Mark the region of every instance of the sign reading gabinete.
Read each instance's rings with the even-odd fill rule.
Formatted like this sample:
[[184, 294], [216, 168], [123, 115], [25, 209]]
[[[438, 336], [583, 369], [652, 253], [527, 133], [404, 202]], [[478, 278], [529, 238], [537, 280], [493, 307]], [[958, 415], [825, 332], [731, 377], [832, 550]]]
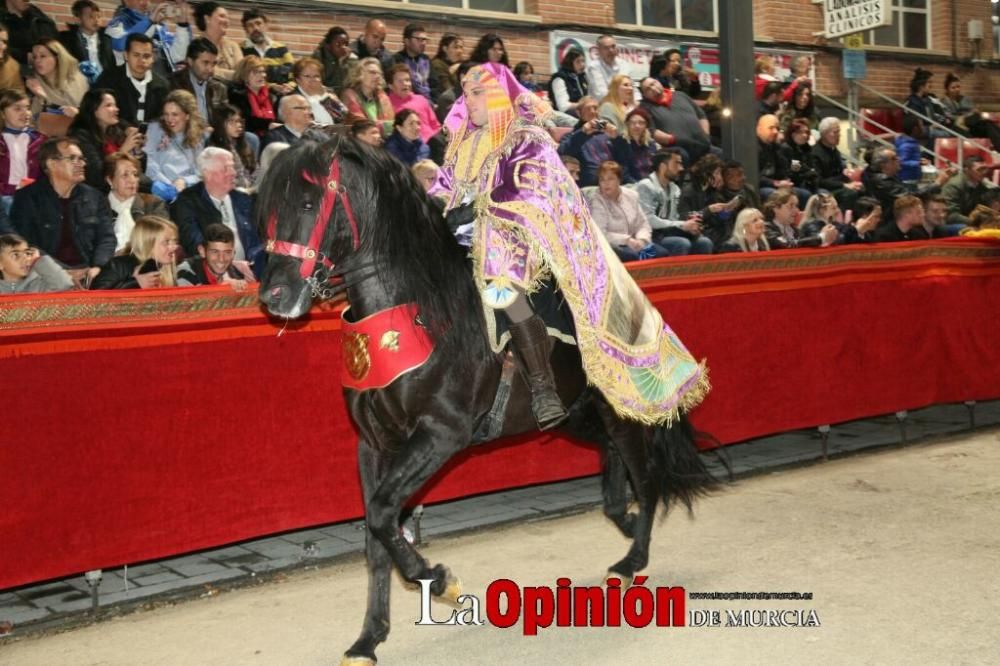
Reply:
[[829, 39], [873, 29], [891, 23], [891, 0], [814, 0], [814, 4], [822, 4], [824, 16], [824, 35]]

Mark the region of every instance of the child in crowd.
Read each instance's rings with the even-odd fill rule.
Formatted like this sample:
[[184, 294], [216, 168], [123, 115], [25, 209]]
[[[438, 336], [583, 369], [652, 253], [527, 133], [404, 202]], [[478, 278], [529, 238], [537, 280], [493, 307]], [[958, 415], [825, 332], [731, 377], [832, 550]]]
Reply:
[[72, 278], [57, 262], [47, 255], [41, 255], [36, 248], [31, 248], [23, 238], [15, 234], [1, 234], [0, 239], [0, 294], [33, 293], [70, 290], [74, 286]]

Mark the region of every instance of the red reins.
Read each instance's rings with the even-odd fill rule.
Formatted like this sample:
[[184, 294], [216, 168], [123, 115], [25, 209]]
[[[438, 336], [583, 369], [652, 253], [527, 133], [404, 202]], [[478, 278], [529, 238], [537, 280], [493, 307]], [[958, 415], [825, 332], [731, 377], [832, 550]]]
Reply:
[[328, 271], [334, 269], [334, 264], [320, 249], [339, 197], [342, 201], [346, 216], [352, 232], [353, 248], [356, 252], [360, 246], [360, 238], [357, 224], [346, 189], [341, 185], [339, 159], [335, 156], [332, 160], [329, 172], [320, 183], [308, 172], [302, 171], [302, 177], [308, 182], [323, 187], [324, 193], [307, 245], [276, 239], [277, 218], [272, 211], [268, 221], [266, 251], [272, 254], [294, 257], [301, 260], [300, 275], [304, 280], [313, 277], [317, 261]]

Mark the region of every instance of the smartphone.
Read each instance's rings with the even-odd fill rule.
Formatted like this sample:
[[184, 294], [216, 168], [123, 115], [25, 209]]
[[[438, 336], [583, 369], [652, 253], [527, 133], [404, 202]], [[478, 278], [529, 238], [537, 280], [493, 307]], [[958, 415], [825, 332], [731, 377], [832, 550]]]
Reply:
[[158, 272], [159, 268], [156, 263], [155, 259], [150, 259], [143, 263], [139, 270], [139, 274], [151, 273]]
[[144, 135], [146, 135], [148, 130], [149, 123], [147, 122], [140, 122], [138, 128], [139, 126], [139, 132]]
[[604, 119], [598, 119], [594, 121], [594, 126], [596, 131], [602, 131], [606, 128], [608, 121]]
[[742, 197], [740, 194], [736, 194], [726, 205], [727, 209], [732, 210], [738, 207], [742, 201]]

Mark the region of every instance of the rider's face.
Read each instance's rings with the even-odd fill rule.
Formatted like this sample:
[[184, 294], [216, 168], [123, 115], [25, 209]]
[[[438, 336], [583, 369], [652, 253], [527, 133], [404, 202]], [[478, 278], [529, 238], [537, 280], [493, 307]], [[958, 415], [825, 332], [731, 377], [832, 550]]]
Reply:
[[470, 120], [475, 125], [480, 127], [485, 126], [488, 122], [488, 114], [486, 89], [482, 84], [471, 81], [466, 81], [463, 85], [463, 89]]

